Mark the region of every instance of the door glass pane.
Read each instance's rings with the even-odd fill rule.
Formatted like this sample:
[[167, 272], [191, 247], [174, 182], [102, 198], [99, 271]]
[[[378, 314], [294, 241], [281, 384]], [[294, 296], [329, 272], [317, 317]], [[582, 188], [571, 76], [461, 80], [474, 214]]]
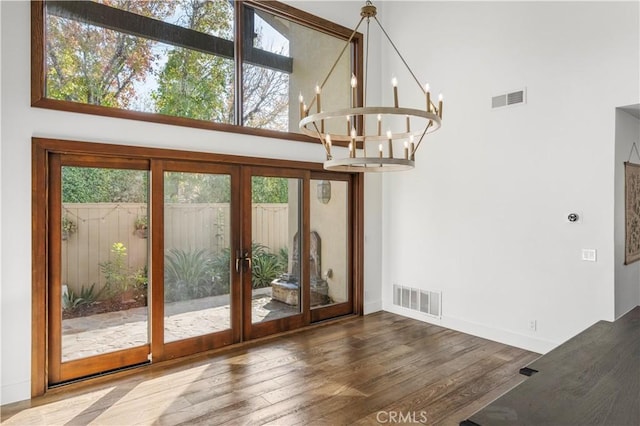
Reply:
[[348, 183], [343, 181], [321, 180], [311, 180], [310, 220], [311, 225], [310, 258], [311, 308], [319, 307], [348, 301], [349, 276], [348, 253]]
[[262, 322], [297, 314], [301, 312], [300, 284], [301, 280], [300, 254], [301, 250], [300, 229], [300, 194], [301, 184], [299, 179], [253, 176], [252, 182], [252, 323]]
[[231, 325], [230, 292], [230, 216], [230, 176], [225, 174], [211, 174], [172, 172], [164, 172], [164, 204], [164, 245], [165, 249], [164, 268], [164, 341], [169, 342], [229, 329]]
[[64, 166], [62, 170], [61, 276], [62, 290], [62, 362], [142, 345], [148, 343], [148, 312], [147, 305], [148, 283], [147, 277], [148, 259], [147, 219], [148, 215], [148, 171]]

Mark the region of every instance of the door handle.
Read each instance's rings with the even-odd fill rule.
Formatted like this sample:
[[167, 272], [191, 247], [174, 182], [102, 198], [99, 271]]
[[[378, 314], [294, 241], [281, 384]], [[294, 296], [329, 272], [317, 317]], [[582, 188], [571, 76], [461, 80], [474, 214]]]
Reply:
[[[236, 268], [236, 272], [240, 272], [241, 267], [243, 272], [247, 272], [247, 264], [250, 271], [252, 264], [252, 259], [247, 250], [242, 251], [237, 249], [236, 256], [235, 266]], [[242, 261], [242, 267], [240, 266]]]

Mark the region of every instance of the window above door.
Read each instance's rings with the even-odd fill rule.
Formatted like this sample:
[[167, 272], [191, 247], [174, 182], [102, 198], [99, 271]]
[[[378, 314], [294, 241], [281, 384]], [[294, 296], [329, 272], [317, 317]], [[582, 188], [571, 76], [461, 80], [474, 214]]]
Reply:
[[[277, 2], [235, 1], [187, 1], [143, 0], [135, 1], [38, 1], [32, 3], [32, 40], [38, 41], [32, 44], [32, 106], [209, 129], [315, 142], [299, 132], [298, 95], [314, 96], [310, 92], [326, 74], [351, 34], [351, 30]], [[349, 105], [348, 91], [340, 90], [338, 80], [348, 81], [351, 74], [356, 73], [362, 54], [361, 34], [352, 39], [351, 54], [342, 56], [337, 65], [336, 82], [328, 81], [323, 90], [323, 96], [339, 100], [343, 97], [345, 106]]]

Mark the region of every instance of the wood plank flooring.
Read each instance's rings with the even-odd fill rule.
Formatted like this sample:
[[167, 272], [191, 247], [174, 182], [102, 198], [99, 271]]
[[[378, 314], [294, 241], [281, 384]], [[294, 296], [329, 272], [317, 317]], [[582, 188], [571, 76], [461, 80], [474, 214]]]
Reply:
[[587, 425], [620, 426], [640, 426], [640, 305], [615, 322], [600, 321], [529, 365], [529, 367], [538, 371], [519, 386], [470, 417], [472, 424], [497, 426], [518, 424], [524, 426]]
[[336, 322], [217, 353], [202, 355], [184, 361], [145, 367], [125, 377], [111, 378], [98, 383], [73, 385], [51, 391], [43, 397], [1, 407], [1, 423], [9, 425], [126, 425], [143, 424], [166, 425], [217, 425], [221, 424], [320, 425], [407, 423], [455, 425], [525, 379], [517, 370], [538, 358], [537, 354], [385, 312], [380, 312], [367, 316]]

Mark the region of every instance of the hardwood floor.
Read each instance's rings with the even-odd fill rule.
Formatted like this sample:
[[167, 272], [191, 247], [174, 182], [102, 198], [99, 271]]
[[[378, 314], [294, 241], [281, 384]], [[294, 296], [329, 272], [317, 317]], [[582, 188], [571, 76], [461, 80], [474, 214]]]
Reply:
[[104, 379], [90, 384], [77, 384], [53, 390], [43, 397], [2, 407], [1, 422], [8, 425], [74, 425], [97, 424], [121, 425], [140, 424], [169, 425], [265, 424], [280, 425], [310, 424], [315, 425], [417, 423], [455, 425], [525, 379], [517, 370], [538, 358], [537, 354], [385, 312], [380, 312], [261, 341], [222, 352], [194, 357], [189, 360], [141, 368], [124, 377]]
[[640, 305], [614, 322], [600, 321], [532, 363], [529, 367], [538, 371], [519, 386], [476, 413], [469, 420], [475, 425], [507, 426], [517, 424], [523, 426], [585, 425], [617, 426], [631, 426], [640, 424]]

